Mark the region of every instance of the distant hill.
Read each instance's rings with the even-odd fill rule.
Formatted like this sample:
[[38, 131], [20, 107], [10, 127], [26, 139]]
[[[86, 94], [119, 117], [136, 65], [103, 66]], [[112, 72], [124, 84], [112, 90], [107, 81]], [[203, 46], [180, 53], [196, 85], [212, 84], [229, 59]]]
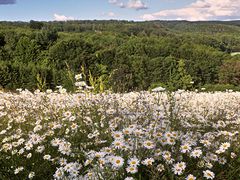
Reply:
[[152, 32], [156, 33], [172, 31], [175, 32], [186, 32], [207, 33], [211, 34], [216, 33], [231, 33], [235, 34], [240, 32], [240, 21], [199, 21], [195, 22], [185, 21], [152, 21], [138, 22], [128, 21], [106, 20], [75, 20], [77, 21], [58, 22], [60, 21], [43, 22], [31, 21], [30, 23], [26, 22], [8, 22], [4, 21], [0, 22], [1, 28], [17, 27], [22, 28], [26, 28], [30, 26], [35, 27], [31, 25], [34, 24], [40, 23], [43, 25], [39, 27], [45, 29], [54, 28], [59, 31], [66, 32], [74, 32], [95, 31], [110, 31], [119, 32], [138, 33], [143, 32], [148, 33]]

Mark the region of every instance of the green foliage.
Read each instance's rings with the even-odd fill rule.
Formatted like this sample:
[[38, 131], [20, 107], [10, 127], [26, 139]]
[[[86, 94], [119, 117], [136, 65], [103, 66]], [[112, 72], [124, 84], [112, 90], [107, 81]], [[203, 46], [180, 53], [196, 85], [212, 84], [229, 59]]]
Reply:
[[207, 84], [201, 87], [204, 88], [205, 88], [206, 91], [213, 91], [211, 92], [218, 91], [225, 91], [227, 90], [240, 91], [240, 86], [235, 86], [231, 84]]
[[[238, 22], [220, 22], [192, 23], [179, 21], [165, 22], [166, 21], [143, 22], [111, 21], [82, 21], [60, 22], [44, 22], [30, 21], [29, 23], [19, 22], [0, 22], [0, 60], [3, 65], [0, 68], [1, 78], [1, 84], [4, 88], [13, 89], [17, 87], [23, 87], [29, 89], [36, 89], [38, 83], [36, 78], [38, 74], [47, 81], [45, 88], [53, 88], [58, 85], [62, 85], [69, 90], [74, 91], [73, 84], [73, 79], [74, 75], [80, 72], [82, 64], [84, 66], [87, 83], [94, 84], [96, 92], [110, 89], [116, 92], [122, 92], [134, 90], [146, 90], [156, 84], [164, 84], [174, 90], [179, 88], [184, 89], [190, 89], [192, 85], [187, 82], [194, 81], [194, 89], [207, 84], [214, 84], [218, 83], [238, 85], [239, 83], [238, 63], [234, 62], [227, 62], [228, 59], [232, 59], [230, 52], [239, 50], [240, 39], [237, 35], [240, 30]], [[220, 32], [218, 28], [222, 28]]]
[[171, 89], [173, 90], [182, 89], [186, 90], [192, 87], [191, 81], [192, 83], [192, 77], [186, 71], [185, 67], [185, 63], [183, 59], [180, 59], [178, 62], [177, 69], [173, 71], [172, 75], [171, 73], [170, 82], [168, 84], [170, 91]]
[[58, 33], [56, 31], [46, 30], [42, 30], [41, 32], [37, 32], [35, 38], [36, 42], [43, 48], [41, 49], [46, 49], [54, 43], [58, 38]]
[[4, 46], [6, 44], [5, 39], [3, 34], [0, 34], [0, 48]]
[[240, 60], [228, 60], [230, 61], [225, 61], [221, 66], [219, 72], [219, 82], [225, 84], [231, 84], [236, 86], [240, 84]]
[[37, 88], [42, 91], [45, 91], [46, 89], [46, 76], [45, 78], [41, 77], [40, 73], [39, 75], [38, 73], [36, 78], [37, 80]]
[[100, 68], [99, 66], [101, 73], [102, 71], [102, 75], [98, 77], [93, 77], [93, 76], [90, 70], [89, 71], [89, 82], [91, 86], [92, 88], [93, 86], [93, 91], [96, 93], [102, 93], [106, 90], [107, 90], [108, 85], [109, 77], [106, 73], [106, 66], [100, 65], [99, 64]]
[[40, 49], [39, 45], [37, 45], [36, 41], [29, 38], [25, 36], [24, 36], [22, 37], [21, 37], [16, 45], [16, 48], [14, 52], [14, 60], [20, 62], [31, 62], [38, 61], [38, 58], [40, 53]]
[[43, 26], [44, 25], [43, 22], [39, 22], [37, 21], [31, 20], [29, 24], [29, 27], [33, 29], [41, 29]]

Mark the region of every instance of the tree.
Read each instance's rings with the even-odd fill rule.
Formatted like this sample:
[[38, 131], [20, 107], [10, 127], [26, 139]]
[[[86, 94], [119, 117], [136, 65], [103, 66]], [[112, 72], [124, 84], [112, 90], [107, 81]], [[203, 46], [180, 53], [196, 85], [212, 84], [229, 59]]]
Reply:
[[49, 50], [49, 59], [55, 64], [57, 69], [62, 69], [66, 68], [66, 63], [69, 64], [70, 68], [76, 72], [79, 71], [81, 66], [83, 65], [88, 73], [89, 68], [93, 66], [94, 68], [94, 58], [96, 58], [95, 54], [93, 53], [95, 52], [91, 44], [86, 42], [86, 41], [79, 39], [68, 39], [66, 40], [60, 41], [53, 45]]
[[219, 82], [223, 84], [230, 84], [238, 86], [240, 85], [240, 60], [228, 60], [227, 62], [226, 60], [220, 68], [219, 73]]
[[192, 83], [192, 78], [186, 71], [185, 67], [185, 63], [183, 59], [181, 59], [178, 61], [178, 65], [177, 68], [173, 73], [172, 75], [169, 83], [168, 86], [170, 86], [170, 90], [172, 88], [173, 90], [182, 89], [186, 90], [190, 88], [192, 86], [191, 81]]
[[33, 21], [35, 20], [30, 20], [29, 25], [30, 28], [35, 29], [42, 29], [43, 25], [44, 26], [43, 22]]
[[27, 63], [33, 61], [31, 62], [35, 61], [36, 62], [40, 53], [40, 47], [36, 42], [35, 40], [31, 40], [31, 39], [25, 36], [22, 36], [19, 40], [16, 46], [16, 48], [14, 52], [14, 60]]
[[36, 35], [35, 39], [38, 44], [44, 49], [45, 49], [49, 48], [47, 47], [53, 44], [52, 43], [56, 41], [58, 37], [58, 35], [57, 31], [47, 30], [42, 30], [41, 32], [37, 32]]

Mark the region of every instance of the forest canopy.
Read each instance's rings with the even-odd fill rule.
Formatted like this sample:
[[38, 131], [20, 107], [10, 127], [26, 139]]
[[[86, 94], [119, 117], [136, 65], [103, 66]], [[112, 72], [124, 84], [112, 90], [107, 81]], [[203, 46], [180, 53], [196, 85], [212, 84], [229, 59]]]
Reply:
[[96, 86], [102, 85], [106, 89], [116, 92], [123, 92], [135, 90], [146, 90], [158, 86], [166, 87], [172, 90], [181, 89], [190, 89], [204, 87], [216, 87], [221, 90], [227, 87], [239, 89], [240, 76], [240, 55], [230, 56], [234, 52], [240, 52], [240, 21], [231, 21], [223, 22], [219, 21], [203, 22], [173, 21], [155, 21], [145, 22], [115, 21], [112, 20], [108, 21], [92, 21], [42, 22], [33, 21], [27, 22], [0, 22], [0, 87], [5, 89], [12, 90], [19, 88], [25, 88], [30, 90], [34, 90], [38, 88], [45, 90], [49, 88], [54, 89], [56, 86], [61, 85], [71, 91], [74, 87], [73, 75], [84, 71], [86, 81], [90, 84], [90, 78], [95, 81]]

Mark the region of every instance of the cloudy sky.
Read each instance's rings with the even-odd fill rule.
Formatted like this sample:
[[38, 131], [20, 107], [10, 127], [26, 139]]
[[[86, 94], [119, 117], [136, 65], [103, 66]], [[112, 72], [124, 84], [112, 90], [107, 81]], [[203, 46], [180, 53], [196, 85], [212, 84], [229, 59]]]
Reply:
[[9, 21], [26, 21], [33, 20], [50, 21], [55, 20], [59, 21], [74, 20], [99, 19], [108, 19], [131, 20], [139, 21], [148, 20], [187, 20], [191, 21], [218, 20], [233, 20], [240, 19], [240, 0], [0, 0], [0, 21], [8, 20]]

